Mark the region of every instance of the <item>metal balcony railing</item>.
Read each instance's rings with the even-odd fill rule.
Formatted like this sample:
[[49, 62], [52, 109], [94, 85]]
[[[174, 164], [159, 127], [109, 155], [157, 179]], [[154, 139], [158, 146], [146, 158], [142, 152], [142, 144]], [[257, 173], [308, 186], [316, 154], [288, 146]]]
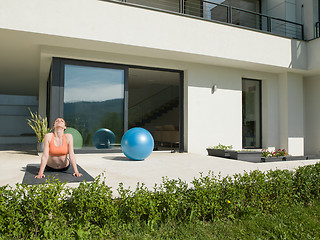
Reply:
[[124, 2], [130, 4], [143, 6], [152, 9], [160, 10], [168, 12], [179, 13], [184, 15], [196, 17], [212, 21], [241, 26], [250, 29], [259, 30], [257, 31], [268, 32], [277, 35], [291, 38], [303, 40], [303, 25], [298, 23], [293, 22], [278, 18], [273, 17], [255, 12], [218, 3], [214, 1], [200, 0], [184, 1], [186, 0], [104, 0], [108, 1]]

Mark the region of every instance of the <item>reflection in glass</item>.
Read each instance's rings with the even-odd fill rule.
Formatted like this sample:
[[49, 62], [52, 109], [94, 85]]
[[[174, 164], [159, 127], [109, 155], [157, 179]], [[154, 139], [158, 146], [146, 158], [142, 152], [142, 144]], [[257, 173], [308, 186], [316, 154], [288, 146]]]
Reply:
[[259, 80], [255, 80], [243, 79], [242, 82], [242, 106], [243, 128], [242, 126], [243, 132], [243, 148], [261, 148], [261, 83]]
[[69, 127], [72, 127], [78, 130], [81, 134], [83, 138], [83, 147], [94, 147], [92, 143], [92, 139], [96, 131], [102, 128], [110, 129], [116, 135], [115, 143], [120, 144], [124, 129], [124, 117], [124, 70], [73, 65], [65, 65], [65, 77], [64, 100], [64, 117]]
[[[204, 14], [205, 18], [217, 21], [225, 22], [232, 21], [229, 23], [260, 29], [260, 16], [252, 13], [260, 13], [260, 0], [216, 0], [212, 2], [204, 2]], [[231, 12], [232, 16], [229, 16], [230, 12], [229, 12], [231, 6]]]

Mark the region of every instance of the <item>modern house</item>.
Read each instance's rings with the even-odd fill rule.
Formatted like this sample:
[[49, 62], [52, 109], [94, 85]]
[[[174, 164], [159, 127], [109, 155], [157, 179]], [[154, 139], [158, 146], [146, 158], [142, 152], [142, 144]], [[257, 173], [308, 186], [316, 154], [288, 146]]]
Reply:
[[194, 153], [206, 154], [206, 147], [219, 144], [232, 145], [235, 149], [258, 148], [286, 148], [291, 155], [320, 154], [320, 41], [319, 36], [320, 0], [121, 0], [0, 0], [0, 144], [7, 146], [11, 144], [30, 144], [36, 141], [25, 119], [29, 117], [28, 108], [48, 117], [51, 125], [57, 116], [65, 117], [69, 127], [77, 129], [82, 134], [84, 150], [93, 148], [92, 137], [99, 128], [109, 129], [115, 133], [117, 145], [126, 130], [136, 126], [145, 128], [151, 132], [156, 144], [155, 149], [173, 149]]

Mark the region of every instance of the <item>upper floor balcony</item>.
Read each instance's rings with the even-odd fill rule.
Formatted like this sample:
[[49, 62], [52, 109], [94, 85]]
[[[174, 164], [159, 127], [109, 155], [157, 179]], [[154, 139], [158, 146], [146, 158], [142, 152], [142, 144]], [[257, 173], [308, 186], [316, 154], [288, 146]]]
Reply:
[[262, 13], [263, 12], [268, 12], [262, 5], [260, 0], [239, 0], [235, 1], [231, 0], [105, 0], [103, 1], [120, 2], [131, 5], [142, 6], [149, 9], [179, 14], [191, 17], [201, 18], [205, 20], [223, 23], [269, 33], [289, 38], [303, 40], [304, 38], [304, 29], [302, 24], [287, 20], [270, 16]]
[[[158, 59], [147, 64], [149, 66], [167, 67], [157, 62], [163, 59], [173, 61], [177, 64], [176, 69], [186, 69], [185, 63], [214, 65], [234, 68], [255, 69], [255, 71], [264, 71], [278, 73], [284, 71], [306, 71], [311, 62], [307, 59], [310, 45], [314, 46], [309, 50], [314, 56], [314, 62], [318, 63], [317, 46], [319, 41], [306, 41], [290, 38], [288, 28], [283, 29], [287, 37], [280, 37], [274, 33], [265, 35], [261, 28], [265, 27], [263, 22], [258, 26], [256, 21], [249, 25], [249, 21], [245, 21], [241, 12], [231, 14], [234, 10], [229, 6], [228, 20], [238, 25], [231, 25], [223, 22], [218, 12], [224, 6], [220, 5], [205, 12], [196, 11], [187, 2], [195, 4], [195, 0], [186, 1], [172, 0], [167, 2], [178, 1], [174, 9], [179, 9], [183, 3], [183, 14], [173, 10], [148, 6], [137, 5], [137, 3], [106, 0], [31, 0], [27, 1], [15, 0], [0, 0], [0, 21], [1, 53], [8, 64], [2, 64], [0, 71], [7, 72], [9, 63], [15, 62], [11, 76], [16, 73], [16, 66], [21, 65], [20, 69], [33, 69], [33, 76], [29, 79], [36, 79], [39, 73], [39, 60], [42, 66], [47, 66], [46, 70], [40, 70], [41, 75], [46, 82], [50, 63], [50, 57], [62, 57], [128, 64], [146, 58]], [[149, 5], [152, 1], [156, 4], [162, 3], [166, 0], [145, 0]], [[259, 5], [254, 5], [246, 10], [252, 12]], [[244, 5], [231, 7], [244, 10]], [[33, 68], [27, 68], [28, 64], [33, 64]], [[200, 6], [205, 7], [204, 0]], [[20, 54], [25, 51], [31, 54]], [[275, 31], [271, 22], [271, 29]]]

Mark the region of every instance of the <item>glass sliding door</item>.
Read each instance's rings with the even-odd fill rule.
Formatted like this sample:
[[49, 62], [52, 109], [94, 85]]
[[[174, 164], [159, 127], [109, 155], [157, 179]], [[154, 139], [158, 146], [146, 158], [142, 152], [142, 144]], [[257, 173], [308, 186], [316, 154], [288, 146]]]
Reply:
[[120, 146], [121, 138], [124, 132], [124, 100], [125, 90], [124, 86], [125, 76], [125, 70], [104, 67], [86, 66], [80, 65], [64, 64], [64, 92], [63, 115], [69, 127], [74, 128], [79, 131], [83, 139], [83, 148], [88, 149], [98, 147], [93, 142], [93, 138], [98, 129], [107, 129], [113, 132], [115, 136], [113, 146]]
[[[99, 152], [103, 150], [115, 152], [121, 151], [121, 138], [128, 129], [135, 127], [142, 127], [148, 130], [154, 137], [156, 150], [166, 149], [184, 151], [184, 137], [183, 108], [184, 91], [183, 72], [178, 70], [153, 68], [125, 65], [77, 60], [61, 58], [53, 58], [51, 76], [48, 83], [48, 102], [49, 120], [51, 127], [56, 117], [63, 117], [66, 121], [68, 129], [75, 136], [81, 134], [82, 143], [80, 148], [74, 145], [78, 153]], [[113, 131], [114, 136], [113, 144], [99, 135], [99, 144], [97, 148], [96, 139], [97, 133], [100, 129]]]
[[180, 95], [179, 91], [180, 87], [180, 72], [151, 69], [129, 68], [128, 91], [128, 128], [139, 127], [147, 129], [152, 135], [154, 139], [154, 150], [180, 150], [180, 98], [179, 100]]
[[242, 130], [243, 140], [242, 142], [243, 148], [261, 148], [262, 144], [261, 143], [261, 88], [261, 81], [257, 80], [247, 79], [242, 79], [242, 117], [243, 121], [242, 124]]

